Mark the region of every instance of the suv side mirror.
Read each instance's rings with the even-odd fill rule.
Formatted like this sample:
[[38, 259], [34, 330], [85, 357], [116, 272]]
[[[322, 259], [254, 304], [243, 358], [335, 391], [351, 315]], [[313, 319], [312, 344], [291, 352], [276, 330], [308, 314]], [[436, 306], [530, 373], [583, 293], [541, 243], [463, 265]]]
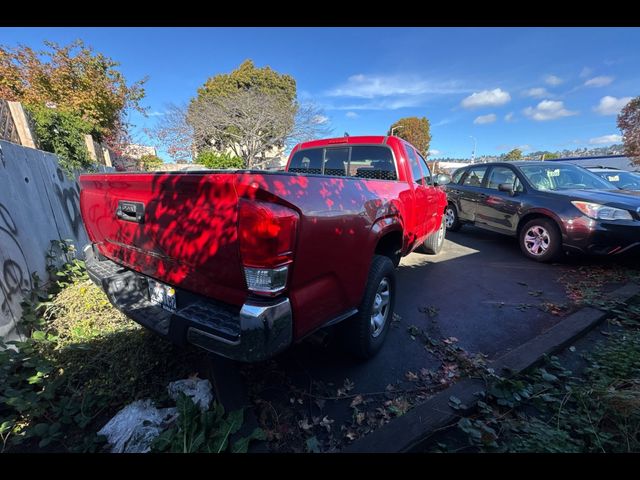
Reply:
[[434, 185], [437, 186], [446, 185], [450, 183], [451, 181], [451, 177], [447, 174], [440, 174], [435, 177], [434, 181]]
[[512, 196], [515, 194], [514, 187], [513, 183], [502, 183], [498, 185], [498, 190], [500, 191], [507, 192]]

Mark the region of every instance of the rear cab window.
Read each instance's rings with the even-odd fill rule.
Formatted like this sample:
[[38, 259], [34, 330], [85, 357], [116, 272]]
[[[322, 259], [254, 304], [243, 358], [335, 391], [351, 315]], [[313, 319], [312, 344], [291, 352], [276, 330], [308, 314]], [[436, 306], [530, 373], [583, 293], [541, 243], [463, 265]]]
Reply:
[[343, 146], [310, 148], [297, 151], [292, 157], [288, 171], [294, 173], [314, 174], [383, 180], [398, 180], [395, 162], [390, 147], [381, 145], [354, 145], [347, 147]]

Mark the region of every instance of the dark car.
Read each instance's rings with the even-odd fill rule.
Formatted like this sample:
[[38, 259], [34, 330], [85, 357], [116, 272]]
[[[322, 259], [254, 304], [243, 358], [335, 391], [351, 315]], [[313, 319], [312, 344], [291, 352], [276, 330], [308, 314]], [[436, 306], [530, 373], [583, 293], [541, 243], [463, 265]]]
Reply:
[[611, 255], [629, 251], [640, 245], [640, 191], [619, 190], [587, 169], [569, 163], [555, 162], [496, 162], [470, 165], [455, 171], [451, 184], [447, 185], [448, 205], [445, 214], [447, 228], [454, 232], [464, 224], [473, 224], [479, 227], [516, 237], [524, 254], [531, 259], [544, 262], [552, 260], [562, 252], [572, 252]]
[[594, 173], [614, 185], [616, 188], [626, 190], [640, 190], [640, 174], [619, 169], [602, 167], [587, 167], [589, 171]]

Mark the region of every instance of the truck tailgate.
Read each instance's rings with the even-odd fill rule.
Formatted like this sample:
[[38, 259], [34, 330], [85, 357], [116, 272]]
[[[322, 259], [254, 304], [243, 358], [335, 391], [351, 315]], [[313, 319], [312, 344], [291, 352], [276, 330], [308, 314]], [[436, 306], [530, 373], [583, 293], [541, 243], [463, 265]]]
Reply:
[[240, 306], [246, 298], [246, 287], [241, 263], [237, 231], [238, 200], [234, 184], [235, 177], [233, 173], [145, 174], [94, 174], [81, 176], [81, 212], [89, 237], [103, 255], [125, 266], [163, 282]]

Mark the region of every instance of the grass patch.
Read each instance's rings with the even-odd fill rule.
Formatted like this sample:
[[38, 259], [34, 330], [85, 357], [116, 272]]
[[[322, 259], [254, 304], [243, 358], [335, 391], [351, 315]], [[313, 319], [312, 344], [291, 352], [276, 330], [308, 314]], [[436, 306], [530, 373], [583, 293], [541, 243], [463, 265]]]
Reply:
[[159, 405], [169, 401], [166, 387], [169, 382], [193, 374], [197, 369], [200, 352], [175, 348], [168, 342], [147, 331], [112, 307], [104, 293], [87, 278], [82, 262], [75, 260], [67, 263], [57, 275], [58, 281], [51, 290], [55, 293], [34, 292], [23, 304], [27, 339], [0, 351], [0, 451], [99, 451], [105, 442], [95, 434], [114, 413], [128, 403], [140, 398], [153, 398]]

